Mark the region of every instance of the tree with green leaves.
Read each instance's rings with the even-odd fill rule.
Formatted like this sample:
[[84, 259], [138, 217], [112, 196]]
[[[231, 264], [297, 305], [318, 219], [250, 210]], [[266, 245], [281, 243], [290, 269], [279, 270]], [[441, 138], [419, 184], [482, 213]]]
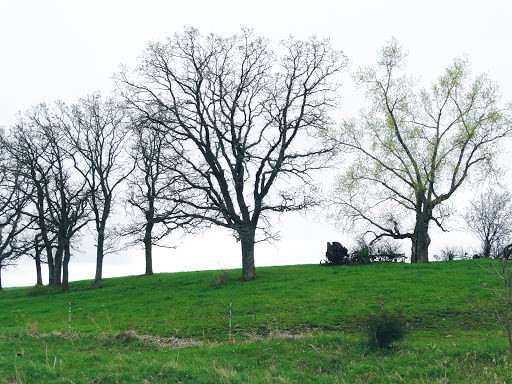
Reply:
[[331, 132], [330, 137], [343, 149], [353, 155], [355, 160], [341, 177], [337, 186], [337, 202], [341, 217], [348, 218], [350, 223], [364, 223], [367, 231], [377, 239], [385, 237], [397, 239], [412, 239], [411, 259], [412, 263], [428, 261], [428, 250], [430, 242], [429, 227], [432, 222], [444, 230], [443, 223], [449, 213], [449, 200], [467, 182], [470, 175], [493, 165], [500, 141], [511, 133], [510, 110], [500, 108], [498, 87], [484, 74], [472, 78], [469, 65], [466, 59], [456, 59], [428, 89], [417, 89], [417, 81], [404, 73], [406, 54], [396, 41], [392, 40], [389, 44], [382, 48], [376, 65], [357, 71], [357, 83], [364, 88], [371, 105], [362, 113], [360, 118], [344, 121], [338, 132]]

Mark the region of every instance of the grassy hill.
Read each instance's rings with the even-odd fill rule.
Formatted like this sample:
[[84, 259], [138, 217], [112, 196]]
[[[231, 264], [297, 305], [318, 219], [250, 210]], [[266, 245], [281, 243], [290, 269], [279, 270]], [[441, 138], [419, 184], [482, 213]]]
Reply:
[[[240, 270], [227, 270], [227, 285], [213, 283], [222, 271], [191, 272], [105, 279], [103, 289], [93, 289], [90, 281], [72, 282], [69, 294], [46, 288], [9, 288], [0, 293], [0, 383], [344, 383], [505, 383], [511, 383], [512, 365], [504, 332], [475, 306], [492, 309], [492, 291], [496, 284], [494, 278], [472, 260], [425, 264], [376, 264], [360, 266], [327, 267], [315, 265], [258, 268], [259, 280], [243, 283], [239, 281]], [[364, 322], [368, 315], [380, 311], [383, 302], [386, 309], [402, 311], [407, 321], [408, 335], [391, 350], [376, 351], [367, 347], [363, 336]], [[229, 337], [229, 311], [230, 297], [232, 301], [232, 338]], [[68, 329], [69, 299], [72, 303], [71, 330]]]

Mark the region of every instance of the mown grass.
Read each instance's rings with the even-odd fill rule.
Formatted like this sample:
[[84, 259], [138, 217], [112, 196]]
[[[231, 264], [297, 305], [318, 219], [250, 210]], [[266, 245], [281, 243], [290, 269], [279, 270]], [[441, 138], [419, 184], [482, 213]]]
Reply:
[[[511, 383], [511, 362], [504, 334], [495, 323], [474, 306], [492, 308], [492, 290], [497, 284], [490, 275], [471, 260], [416, 265], [402, 264], [376, 264], [361, 266], [324, 267], [315, 265], [258, 268], [259, 280], [240, 283], [240, 270], [228, 271], [227, 285], [215, 283], [219, 272], [212, 271], [166, 274], [105, 279], [103, 289], [93, 289], [90, 280], [72, 283], [70, 293], [62, 294], [57, 289], [13, 288], [0, 293], [0, 383], [301, 383], [455, 383]], [[377, 351], [369, 348], [364, 341], [362, 325], [369, 314], [380, 310], [383, 300], [385, 308], [402, 310], [407, 320], [408, 335], [392, 350]], [[68, 299], [72, 301], [72, 329], [68, 334]], [[229, 340], [229, 302], [232, 298], [232, 340]]]

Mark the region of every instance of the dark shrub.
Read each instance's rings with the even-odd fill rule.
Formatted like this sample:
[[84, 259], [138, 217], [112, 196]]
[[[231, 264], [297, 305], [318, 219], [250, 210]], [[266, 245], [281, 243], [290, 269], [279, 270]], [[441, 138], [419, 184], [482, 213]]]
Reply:
[[332, 265], [340, 265], [347, 264], [350, 260], [347, 248], [346, 248], [338, 242], [332, 242], [334, 243], [327, 242], [326, 260], [322, 261], [321, 264]]
[[403, 314], [400, 312], [393, 313], [387, 310], [383, 310], [376, 314], [372, 314], [368, 317], [366, 325], [367, 325], [367, 336], [369, 345], [374, 348], [391, 348], [393, 342], [403, 339], [406, 331], [406, 323]]
[[372, 253], [372, 248], [368, 245], [366, 243], [362, 243], [359, 248], [355, 253], [355, 258], [359, 264], [367, 264], [371, 262], [373, 258]]

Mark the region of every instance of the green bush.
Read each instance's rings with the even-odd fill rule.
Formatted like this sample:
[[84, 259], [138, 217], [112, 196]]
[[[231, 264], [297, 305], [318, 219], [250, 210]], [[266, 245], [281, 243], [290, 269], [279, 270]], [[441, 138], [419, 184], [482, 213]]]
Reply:
[[403, 314], [399, 312], [394, 313], [387, 310], [383, 310], [376, 314], [372, 314], [368, 317], [366, 325], [367, 325], [367, 336], [369, 345], [373, 348], [391, 348], [393, 342], [403, 339], [406, 331], [406, 323]]

